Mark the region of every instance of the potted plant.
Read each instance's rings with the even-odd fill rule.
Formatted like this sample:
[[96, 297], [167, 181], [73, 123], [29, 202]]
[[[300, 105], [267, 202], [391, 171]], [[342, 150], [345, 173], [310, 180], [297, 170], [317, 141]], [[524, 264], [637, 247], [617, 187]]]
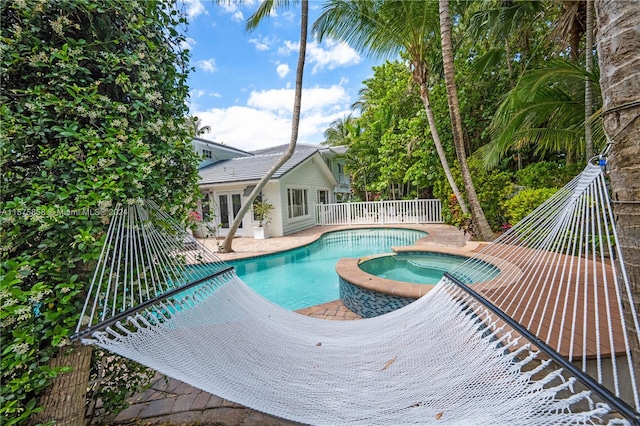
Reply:
[[265, 225], [271, 222], [270, 213], [274, 206], [269, 203], [265, 201], [255, 201], [253, 205], [253, 211], [255, 216], [259, 223], [258, 226], [254, 228], [254, 239], [263, 239], [268, 238], [266, 231]]

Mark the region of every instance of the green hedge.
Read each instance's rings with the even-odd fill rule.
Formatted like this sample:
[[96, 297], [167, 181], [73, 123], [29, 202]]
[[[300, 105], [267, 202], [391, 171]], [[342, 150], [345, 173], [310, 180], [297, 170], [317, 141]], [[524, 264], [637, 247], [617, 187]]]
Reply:
[[[179, 30], [187, 21], [173, 0], [69, 0], [47, 1], [18, 0], [1, 2], [0, 71], [2, 75], [0, 143], [2, 175], [0, 184], [2, 219], [1, 225], [0, 318], [2, 329], [2, 383], [0, 387], [0, 423], [7, 425], [24, 422], [38, 410], [38, 397], [56, 375], [69, 371], [71, 366], [50, 370], [47, 362], [61, 350], [69, 348], [69, 337], [77, 323], [92, 265], [100, 254], [110, 210], [117, 203], [137, 203], [143, 198], [152, 198], [177, 218], [185, 218], [197, 191], [197, 157], [191, 147], [190, 123], [186, 123], [188, 53], [180, 47], [185, 38]], [[129, 387], [125, 377], [120, 377], [123, 393]]]
[[513, 197], [503, 203], [504, 212], [509, 224], [514, 225], [557, 192], [558, 188], [542, 188], [538, 189], [526, 189], [519, 192]]

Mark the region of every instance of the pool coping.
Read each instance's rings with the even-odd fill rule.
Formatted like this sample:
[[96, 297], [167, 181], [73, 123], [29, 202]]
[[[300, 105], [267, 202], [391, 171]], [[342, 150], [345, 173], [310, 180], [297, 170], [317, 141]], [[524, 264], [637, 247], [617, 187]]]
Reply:
[[395, 255], [400, 253], [431, 252], [461, 256], [468, 258], [473, 256], [473, 251], [478, 246], [474, 244], [469, 244], [463, 248], [427, 246], [402, 246], [392, 247], [393, 252], [389, 253], [383, 253], [357, 258], [343, 258], [338, 261], [335, 268], [339, 277], [356, 286], [372, 291], [399, 297], [417, 299], [425, 295], [435, 287], [435, 284], [421, 284], [404, 282], [380, 277], [367, 273], [360, 268], [359, 264], [366, 261], [384, 256]]
[[494, 291], [509, 285], [518, 280], [522, 273], [521, 269], [512, 263], [500, 258], [484, 254], [477, 251], [483, 247], [482, 243], [469, 242], [466, 246], [461, 248], [457, 247], [422, 245], [392, 247], [392, 252], [372, 255], [359, 258], [341, 258], [336, 265], [336, 271], [339, 277], [352, 284], [368, 290], [393, 296], [417, 299], [423, 296], [433, 289], [435, 285], [410, 283], [378, 277], [367, 273], [360, 268], [359, 264], [365, 261], [384, 256], [406, 253], [430, 252], [453, 255], [469, 258], [473, 257], [486, 262], [500, 269], [501, 273], [488, 281], [489, 285], [485, 289]]

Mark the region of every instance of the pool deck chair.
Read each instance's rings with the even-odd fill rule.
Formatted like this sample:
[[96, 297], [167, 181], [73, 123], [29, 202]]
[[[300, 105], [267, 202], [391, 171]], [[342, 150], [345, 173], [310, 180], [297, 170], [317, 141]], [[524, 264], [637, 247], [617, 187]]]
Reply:
[[[119, 208], [112, 219], [74, 338], [139, 362], [158, 371], [223, 398], [281, 418], [313, 425], [465, 425], [640, 424], [639, 360], [633, 358], [632, 345], [640, 339], [638, 318], [617, 237], [603, 169], [590, 163], [582, 173], [522, 221], [445, 276], [427, 295], [403, 308], [377, 317], [355, 321], [325, 321], [290, 312], [262, 298], [245, 285], [232, 269], [187, 233], [152, 201]], [[482, 267], [488, 263], [499, 269]]]

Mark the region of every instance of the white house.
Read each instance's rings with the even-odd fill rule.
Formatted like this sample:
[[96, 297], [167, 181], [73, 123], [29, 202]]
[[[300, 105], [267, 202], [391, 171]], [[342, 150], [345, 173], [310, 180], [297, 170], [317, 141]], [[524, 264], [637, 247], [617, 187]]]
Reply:
[[194, 150], [202, 159], [198, 167], [200, 169], [220, 161], [232, 158], [247, 156], [252, 156], [253, 154], [236, 148], [197, 137], [192, 140], [192, 146]]
[[[343, 171], [344, 160], [339, 156], [347, 150], [342, 147], [325, 148], [314, 145], [298, 144], [293, 155], [273, 176], [263, 189], [259, 198], [275, 206], [270, 215], [271, 220], [266, 228], [269, 236], [284, 236], [316, 225], [315, 205], [332, 203], [348, 199], [350, 192], [350, 181]], [[201, 215], [209, 230], [215, 230], [215, 236], [226, 236], [229, 228], [242, 205], [260, 180], [287, 149], [286, 145], [251, 152], [247, 152], [224, 145], [197, 138], [194, 142], [194, 148], [205, 160], [199, 169], [200, 179], [199, 183], [203, 196], [201, 204]], [[244, 218], [235, 235], [252, 237], [258, 223], [252, 210]], [[210, 237], [214, 232], [208, 232]]]

